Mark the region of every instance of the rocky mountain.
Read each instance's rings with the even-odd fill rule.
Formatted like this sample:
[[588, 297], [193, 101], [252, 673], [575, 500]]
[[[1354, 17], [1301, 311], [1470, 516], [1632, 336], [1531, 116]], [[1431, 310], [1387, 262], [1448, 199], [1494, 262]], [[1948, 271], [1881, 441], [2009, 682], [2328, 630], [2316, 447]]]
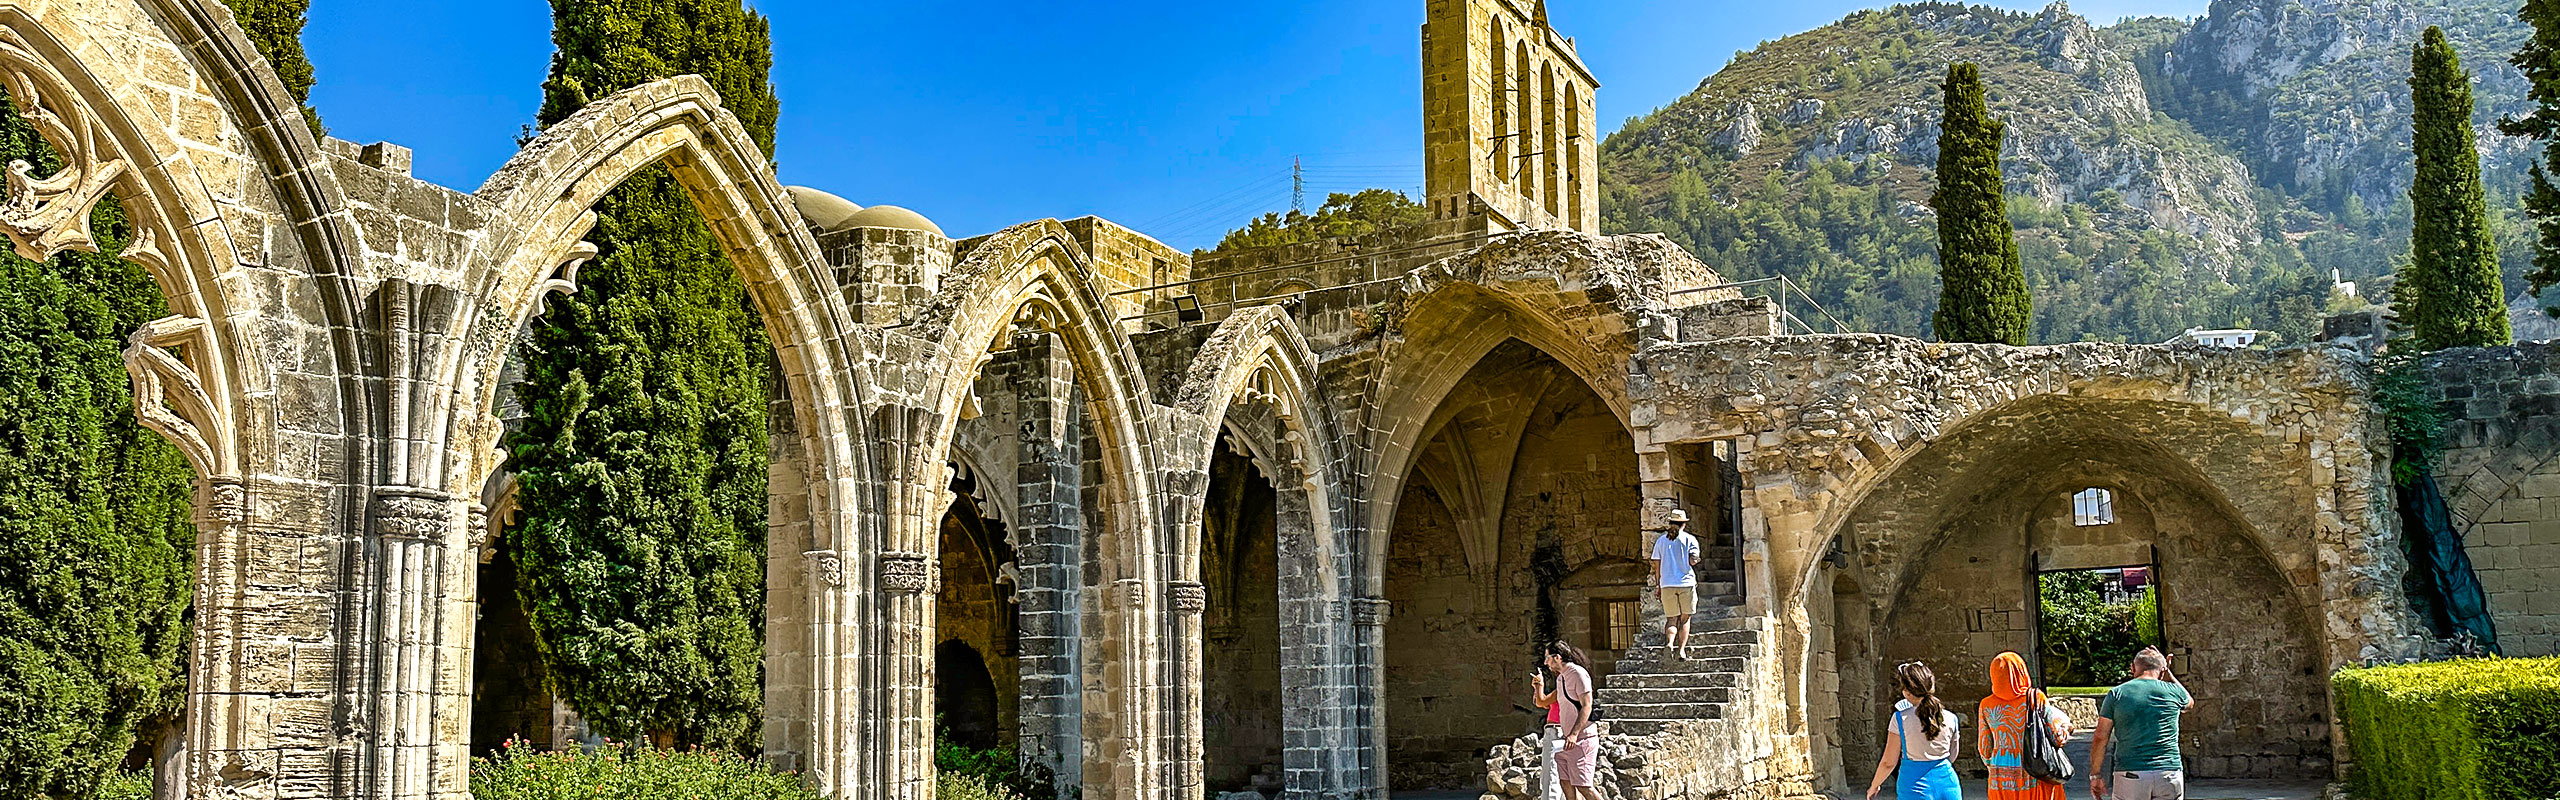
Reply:
[[[2331, 276], [2381, 288], [2406, 239], [2408, 49], [2427, 24], [2445, 25], [2479, 83], [2481, 140], [2496, 203], [2511, 211], [2527, 156], [2524, 143], [2495, 134], [2493, 119], [2523, 106], [2523, 79], [2503, 61], [2527, 32], [2500, 0], [2217, 0], [2202, 19], [2137, 18], [2098, 28], [2059, 2], [2035, 15], [1953, 3], [1920, 3], [1869, 11], [1741, 53], [1689, 95], [1627, 125], [1603, 144], [1604, 224], [1613, 230], [1666, 232], [1739, 280], [1785, 273], [1853, 327], [1925, 335], [1935, 296], [1934, 224], [1924, 203], [1933, 187], [1939, 87], [1948, 62], [1980, 63], [1994, 112], [2009, 124], [2002, 163], [2037, 310], [2038, 339], [2162, 341], [2189, 327], [2260, 327], [2300, 340], [2334, 303]], [[2502, 227], [2512, 273], [2525, 266], [2527, 232], [2510, 211]]]

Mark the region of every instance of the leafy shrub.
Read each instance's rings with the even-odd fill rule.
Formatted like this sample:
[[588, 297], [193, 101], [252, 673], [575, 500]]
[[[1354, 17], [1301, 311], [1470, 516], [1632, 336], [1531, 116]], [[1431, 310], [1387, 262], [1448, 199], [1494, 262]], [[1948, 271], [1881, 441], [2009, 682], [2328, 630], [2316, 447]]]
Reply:
[[2372, 800], [2541, 800], [2560, 796], [2560, 658], [2465, 660], [2341, 670], [2332, 679], [2354, 766], [2350, 783], [2358, 796]]
[[1010, 787], [978, 776], [951, 772], [939, 772], [937, 776], [937, 800], [1024, 800], [1023, 796]]
[[2156, 594], [2149, 586], [2129, 601], [2110, 603], [2103, 588], [2104, 576], [2096, 571], [2051, 572], [2039, 576], [2040, 622], [2040, 651], [2048, 683], [2075, 686], [2111, 685], [2129, 679], [2129, 661], [2143, 646], [2162, 644]]
[[1054, 775], [1039, 765], [1023, 766], [1015, 747], [979, 749], [955, 742], [937, 729], [935, 756], [935, 766], [940, 776], [945, 798], [950, 798], [954, 779], [966, 779], [983, 788], [960, 787], [962, 791], [977, 791], [994, 793], [960, 795], [966, 800], [1020, 800], [1025, 797], [1047, 800], [1056, 796]]
[[731, 752], [700, 749], [680, 751], [638, 747], [611, 746], [591, 751], [544, 752], [514, 742], [494, 756], [473, 761], [471, 789], [476, 800], [785, 800], [820, 800], [820, 795], [795, 774], [779, 772]]
[[98, 789], [97, 800], [150, 800], [153, 792], [153, 774], [148, 771], [133, 771], [129, 770], [115, 773], [107, 777]]

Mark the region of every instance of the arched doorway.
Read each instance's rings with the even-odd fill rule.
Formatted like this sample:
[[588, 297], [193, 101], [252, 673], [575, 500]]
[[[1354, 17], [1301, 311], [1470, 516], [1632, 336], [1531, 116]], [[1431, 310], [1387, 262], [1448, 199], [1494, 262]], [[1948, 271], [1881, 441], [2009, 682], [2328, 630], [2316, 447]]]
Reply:
[[[2182, 674], [2199, 700], [2185, 717], [2190, 774], [2199, 778], [2328, 776], [2331, 759], [2319, 644], [2302, 577], [2277, 569], [2266, 535], [2252, 527], [2215, 482], [2185, 460], [2183, 440], [2218, 422], [2188, 407], [2148, 402], [2036, 398], [1970, 424], [1910, 456], [1872, 490], [1840, 526], [1838, 571], [1827, 594], [1818, 579], [1807, 584], [1806, 605], [1831, 604], [1826, 635], [1834, 648], [1842, 710], [1831, 732], [1851, 768], [1874, 757], [1893, 692], [1885, 683], [1888, 664], [1917, 660], [1931, 665], [1951, 706], [1965, 709], [1988, 693], [1988, 663], [2002, 651], [2038, 653], [2039, 572], [2142, 565], [2158, 589], [2160, 615]], [[1871, 657], [1854, 653], [1859, 607], [1879, 602]], [[2093, 486], [2107, 488], [2112, 504], [2103, 522], [2074, 502]], [[1841, 585], [1859, 589], [1857, 602], [1841, 594]]]
[[1013, 745], [1017, 734], [1019, 668], [1013, 548], [1006, 540], [1002, 521], [987, 519], [975, 494], [979, 478], [972, 470], [955, 470], [952, 505], [943, 517], [939, 535], [940, 590], [936, 600], [935, 634], [942, 639], [935, 653], [935, 710], [941, 735], [962, 746], [983, 750]]
[[981, 652], [965, 642], [955, 639], [942, 642], [935, 650], [935, 709], [941, 738], [959, 746], [982, 750], [995, 748], [1002, 740], [998, 708], [1002, 696]]
[[[1533, 730], [1541, 718], [1529, 708], [1527, 682], [1538, 640], [1562, 636], [1586, 647], [1610, 644], [1611, 625], [1593, 623], [1595, 606], [1635, 599], [1642, 584], [1643, 535], [1639, 527], [1640, 488], [1632, 438], [1610, 407], [1570, 369], [1533, 345], [1511, 339], [1494, 347], [1453, 386], [1424, 426], [1396, 505], [1383, 568], [1385, 594], [1395, 611], [1386, 628], [1386, 742], [1394, 789], [1457, 788], [1481, 784], [1484, 749]], [[1603, 647], [1594, 654], [1598, 662], [1613, 661], [1616, 653]]]
[[1213, 792], [1255, 791], [1276, 792], [1284, 788], [1278, 530], [1277, 493], [1251, 458], [1233, 447], [1229, 437], [1221, 435], [1211, 462], [1207, 503], [1203, 519], [1202, 582], [1206, 591], [1203, 704], [1205, 786]]

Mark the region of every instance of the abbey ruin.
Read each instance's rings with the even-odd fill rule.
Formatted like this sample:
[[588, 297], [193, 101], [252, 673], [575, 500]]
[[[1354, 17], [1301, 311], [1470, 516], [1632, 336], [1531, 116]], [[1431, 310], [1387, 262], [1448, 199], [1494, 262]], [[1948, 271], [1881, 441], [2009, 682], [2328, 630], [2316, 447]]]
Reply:
[[[1650, 753], [1616, 763], [1625, 797], [1774, 799], [1841, 787], [1875, 757], [1891, 662], [1930, 659], [1953, 697], [1980, 696], [1993, 653], [2032, 650], [2035, 572], [2140, 563], [2157, 568], [2167, 632], [2198, 695], [2196, 775], [2327, 777], [2338, 767], [2327, 672], [2427, 647], [2406, 596], [2384, 426], [2369, 395], [2369, 337], [2273, 351], [2090, 343], [2024, 348], [1801, 332], [1788, 315], [1657, 236], [1599, 234], [1594, 78], [1535, 0], [1431, 0], [1423, 38], [1429, 223], [1414, 229], [1200, 260], [1105, 219], [1039, 220], [956, 240], [916, 213], [786, 186], [703, 81], [676, 77], [604, 98], [541, 134], [475, 191], [417, 181], [401, 146], [317, 139], [224, 7], [214, 0], [0, 0], [0, 69], [11, 97], [66, 157], [53, 177], [11, 176], [0, 228], [27, 258], [88, 246], [88, 209], [113, 195], [139, 230], [124, 254], [158, 278], [173, 309], [124, 351], [147, 424], [179, 444], [198, 474], [199, 576], [185, 727], [159, 765], [163, 798], [430, 800], [466, 797], [468, 761], [489, 732], [545, 731], [554, 714], [521, 680], [526, 644], [504, 638], [482, 567], [515, 502], [500, 441], [510, 347], [553, 292], [574, 292], [596, 197], [645, 165], [673, 168], [749, 285], [781, 365], [771, 475], [764, 757], [845, 800], [921, 800], [931, 795], [933, 727], [1019, 746], [1088, 799], [1199, 798], [1211, 790], [1262, 789], [1287, 798], [1382, 798], [1397, 788], [1485, 788], [1488, 752], [1531, 728], [1523, 683], [1542, 624], [1599, 656], [1612, 734]], [[2460, 414], [2441, 468], [2511, 655], [2560, 650], [2560, 350], [2526, 346], [2436, 356], [2437, 397]], [[1666, 665], [1647, 645], [1660, 610], [1640, 587], [1648, 539], [1677, 508], [1710, 540], [1703, 661]], [[2107, 523], [2081, 524], [2072, 496], [2096, 488], [2113, 498]]]

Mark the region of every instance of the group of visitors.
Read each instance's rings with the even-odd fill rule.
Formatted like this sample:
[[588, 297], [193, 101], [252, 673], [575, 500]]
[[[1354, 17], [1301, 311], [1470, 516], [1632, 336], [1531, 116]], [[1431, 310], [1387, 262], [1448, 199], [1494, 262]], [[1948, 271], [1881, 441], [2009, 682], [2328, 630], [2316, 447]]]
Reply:
[[[2169, 668], [2169, 656], [2147, 647], [2131, 660], [2131, 678], [2101, 698], [2087, 768], [2091, 797], [2106, 800], [2184, 800], [2183, 762], [2178, 747], [2180, 716], [2193, 699]], [[2006, 651], [1994, 659], [1989, 670], [1993, 693], [1979, 703], [1976, 751], [1987, 768], [1990, 800], [2063, 800], [2066, 780], [2039, 775], [2030, 763], [2040, 745], [2029, 736], [2042, 736], [2056, 755], [2072, 734], [2071, 721], [2034, 687], [2023, 657]], [[1936, 676], [1925, 664], [1915, 661], [1896, 666], [1893, 679], [1901, 695], [1890, 721], [1884, 748], [1866, 796], [1875, 799], [1889, 777], [1896, 779], [1896, 800], [1960, 800], [1963, 796], [1953, 767], [1960, 718], [1937, 698]]]
[[[2131, 677], [2100, 699], [2087, 767], [2090, 795], [2101, 800], [2184, 800], [2183, 762], [2178, 746], [2181, 716], [2193, 698], [2170, 669], [2170, 656], [2148, 646], [2130, 660]], [[1991, 695], [1978, 703], [1976, 752], [1987, 767], [1989, 800], [2063, 800], [2069, 769], [2059, 752], [2073, 734], [2072, 723], [2035, 684], [2023, 657], [2004, 651], [1989, 664]], [[1885, 745], [1866, 796], [1873, 800], [1889, 778], [1896, 778], [1896, 800], [1959, 800], [1964, 796], [1954, 768], [1961, 719], [1938, 698], [1936, 675], [1923, 662], [1898, 664], [1892, 677], [1901, 696], [1890, 719]], [[1546, 710], [1540, 795], [1547, 800], [1601, 800], [1596, 784], [1599, 749], [1593, 680], [1586, 655], [1566, 642], [1553, 640], [1542, 649], [1543, 668], [1556, 676], [1551, 690], [1542, 671], [1532, 670], [1531, 687], [1537, 706]], [[1665, 615], [1665, 652], [1671, 658], [1688, 659], [1688, 623], [1694, 614], [1699, 542], [1686, 531], [1687, 513], [1676, 509], [1667, 517], [1671, 527], [1654, 544], [1648, 581], [1659, 593]]]

